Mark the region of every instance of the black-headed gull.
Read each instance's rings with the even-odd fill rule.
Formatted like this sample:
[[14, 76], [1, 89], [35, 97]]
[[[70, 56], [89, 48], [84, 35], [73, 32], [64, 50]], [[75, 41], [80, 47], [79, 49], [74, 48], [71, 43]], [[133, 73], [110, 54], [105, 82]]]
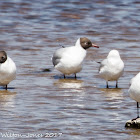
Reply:
[[139, 109], [140, 95], [140, 71], [135, 77], [131, 79], [130, 84], [131, 84], [129, 90], [128, 91], [131, 98], [137, 102], [137, 118], [133, 119], [134, 120], [138, 118], [139, 118]]
[[6, 52], [4, 51], [0, 51], [0, 84], [1, 86], [5, 86], [7, 91], [7, 86], [11, 81], [15, 79], [16, 75], [16, 66], [12, 59], [9, 57], [8, 57]]
[[56, 51], [53, 56], [52, 61], [55, 68], [59, 71], [64, 74], [64, 79], [65, 77], [65, 75], [75, 74], [75, 79], [76, 77], [76, 73], [80, 72], [82, 68], [82, 63], [86, 55], [86, 50], [91, 47], [93, 47], [100, 48], [96, 45], [91, 43], [91, 42], [88, 38], [84, 37], [85, 38], [79, 38], [76, 42], [75, 46], [68, 47], [64, 48], [61, 48], [57, 50]]
[[107, 84], [107, 89], [108, 87], [108, 81], [116, 81], [116, 89], [118, 86], [117, 82], [120, 77], [122, 76], [124, 69], [124, 65], [123, 61], [122, 61], [118, 51], [116, 50], [111, 50], [108, 55], [107, 58], [102, 61], [99, 68], [99, 74], [101, 78], [105, 79]]

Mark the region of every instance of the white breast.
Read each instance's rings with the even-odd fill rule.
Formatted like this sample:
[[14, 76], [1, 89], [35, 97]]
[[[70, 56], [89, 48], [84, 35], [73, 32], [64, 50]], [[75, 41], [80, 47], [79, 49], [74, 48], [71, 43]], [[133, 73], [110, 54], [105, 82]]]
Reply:
[[105, 64], [104, 63], [99, 72], [99, 73], [101, 77], [108, 81], [113, 81], [117, 80], [121, 75], [122, 77], [124, 66], [124, 64], [122, 60], [120, 59], [106, 59]]
[[82, 66], [81, 66], [84, 59], [86, 55], [86, 51], [82, 48], [81, 47], [77, 47], [73, 46], [73, 47], [64, 48], [65, 50], [62, 55], [59, 63], [55, 68], [62, 72], [62, 73], [66, 74], [70, 74], [79, 72], [82, 68]]
[[8, 83], [15, 79], [16, 75], [16, 65], [15, 64], [10, 57], [7, 57], [7, 59], [4, 63], [0, 64], [0, 85], [5, 85], [10, 84]]
[[140, 73], [138, 73], [131, 81], [131, 85], [128, 91], [131, 98], [135, 100], [136, 102], [140, 102]]

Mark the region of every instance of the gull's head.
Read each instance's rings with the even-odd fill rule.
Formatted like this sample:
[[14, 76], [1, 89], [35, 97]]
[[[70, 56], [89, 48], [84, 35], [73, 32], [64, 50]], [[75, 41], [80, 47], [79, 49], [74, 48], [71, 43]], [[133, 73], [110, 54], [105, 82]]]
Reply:
[[79, 45], [84, 49], [86, 50], [87, 49], [91, 47], [95, 47], [98, 48], [100, 47], [94, 44], [92, 44], [92, 43], [88, 38], [84, 37], [83, 38], [79, 38], [76, 43], [76, 46], [80, 46]]
[[118, 51], [116, 50], [111, 50], [108, 55], [107, 58], [110, 57], [116, 57], [120, 58], [120, 55]]
[[0, 51], [0, 64], [4, 63], [7, 59], [7, 55], [5, 51]]

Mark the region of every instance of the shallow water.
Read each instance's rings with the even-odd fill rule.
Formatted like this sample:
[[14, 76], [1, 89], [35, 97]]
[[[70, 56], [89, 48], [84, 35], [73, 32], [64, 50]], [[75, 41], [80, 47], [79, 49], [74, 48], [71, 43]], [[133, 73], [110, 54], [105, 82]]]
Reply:
[[[139, 48], [140, 40], [139, 38], [140, 34], [139, 30], [140, 18], [140, 2], [135, 0], [116, 1], [114, 0], [107, 1], [99, 0], [90, 1], [80, 0], [52, 0], [43, 1], [39, 0], [12, 0], [0, 0], [0, 49], [6, 50], [8, 54], [15, 62], [17, 66], [17, 79], [10, 83], [8, 91], [1, 88], [0, 95], [0, 135], [1, 139], [6, 139], [4, 134], [14, 139], [21, 139], [26, 138], [31, 139], [49, 137], [53, 137], [53, 139], [72, 139], [76, 140], [95, 139], [102, 139], [107, 140], [111, 139], [132, 140], [137, 140], [140, 136], [140, 130], [132, 129], [125, 129], [125, 124], [127, 120], [136, 117], [136, 103], [128, 96], [129, 80], [140, 71], [140, 57]], [[77, 74], [78, 77], [76, 81], [72, 75], [64, 79], [60, 72], [54, 70], [51, 60], [51, 56], [55, 50], [61, 47], [61, 45], [65, 46], [74, 45], [77, 38], [85, 36], [101, 47], [99, 49], [93, 48], [89, 49], [81, 72]], [[98, 71], [99, 65], [97, 62], [105, 58], [111, 49], [118, 49], [125, 64], [125, 70], [123, 75], [119, 80], [119, 88], [115, 89], [115, 82], [109, 82], [110, 89], [106, 89], [105, 81], [98, 76]]]

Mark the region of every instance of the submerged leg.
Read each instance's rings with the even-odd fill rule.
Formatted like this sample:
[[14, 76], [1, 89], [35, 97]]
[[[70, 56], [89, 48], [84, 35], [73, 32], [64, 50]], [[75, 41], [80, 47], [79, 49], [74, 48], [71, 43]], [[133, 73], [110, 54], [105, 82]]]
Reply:
[[139, 103], [137, 101], [137, 117], [131, 120], [133, 121], [137, 119], [138, 117], [139, 119]]
[[77, 79], [76, 72], [75, 74], [75, 79]]
[[118, 88], [118, 81], [116, 81], [116, 88]]
[[66, 78], [64, 73], [64, 80]]
[[109, 88], [108, 83], [108, 81], [106, 81], [106, 88]]
[[5, 87], [6, 91], [7, 89], [7, 84]]
[[137, 101], [137, 118], [139, 118], [139, 103]]

